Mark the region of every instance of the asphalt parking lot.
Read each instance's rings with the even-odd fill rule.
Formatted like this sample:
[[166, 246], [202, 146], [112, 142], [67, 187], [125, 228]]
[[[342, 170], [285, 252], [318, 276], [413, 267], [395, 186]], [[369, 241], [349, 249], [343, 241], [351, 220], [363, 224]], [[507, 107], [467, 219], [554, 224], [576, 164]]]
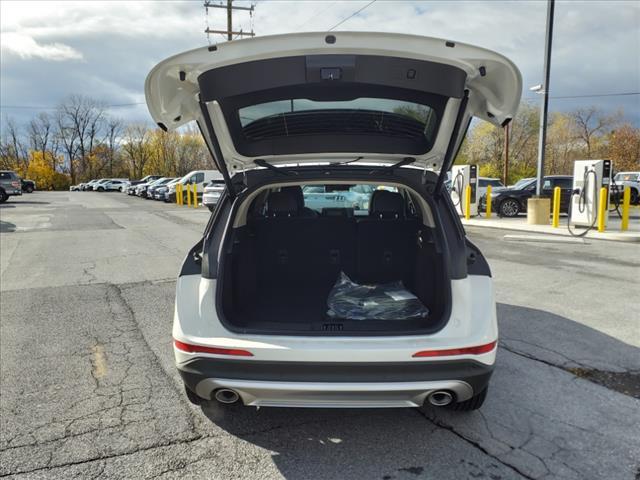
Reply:
[[488, 257], [495, 280], [501, 336], [498, 361], [486, 404], [479, 412], [457, 414], [442, 410], [348, 410], [219, 408], [214, 402], [198, 408], [188, 403], [173, 365], [171, 335], [175, 275], [188, 248], [197, 241], [210, 213], [204, 209], [191, 209], [114, 194], [86, 192], [36, 192], [0, 205], [1, 312], [0, 331], [0, 476], [23, 478], [257, 478], [323, 479], [361, 478], [385, 480], [420, 479], [636, 479], [640, 478], [640, 313], [638, 245], [590, 240], [584, 244], [505, 242], [503, 230], [468, 228], [470, 235]]

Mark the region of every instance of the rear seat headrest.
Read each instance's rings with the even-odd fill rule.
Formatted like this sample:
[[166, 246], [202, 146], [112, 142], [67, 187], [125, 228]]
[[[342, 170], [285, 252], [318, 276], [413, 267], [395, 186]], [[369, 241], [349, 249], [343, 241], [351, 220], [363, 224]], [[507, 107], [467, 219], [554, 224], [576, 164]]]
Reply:
[[281, 191], [279, 192], [274, 192], [269, 195], [267, 203], [267, 215], [271, 217], [294, 216], [299, 212], [298, 203], [295, 195], [290, 191]]
[[297, 205], [298, 211], [301, 211], [304, 207], [304, 197], [302, 187], [297, 185], [282, 187], [279, 191], [287, 193], [291, 195], [295, 198]]
[[400, 193], [392, 192], [385, 190], [377, 190], [373, 192], [370, 202], [370, 215], [382, 218], [403, 218], [405, 213], [404, 204], [404, 199]]

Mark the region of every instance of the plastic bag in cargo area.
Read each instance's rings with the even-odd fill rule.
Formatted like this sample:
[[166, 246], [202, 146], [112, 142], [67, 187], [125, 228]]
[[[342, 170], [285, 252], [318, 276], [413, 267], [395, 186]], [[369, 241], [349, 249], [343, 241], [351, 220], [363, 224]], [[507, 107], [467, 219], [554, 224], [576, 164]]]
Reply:
[[399, 320], [427, 318], [429, 311], [416, 296], [406, 289], [401, 281], [374, 285], [361, 285], [354, 282], [342, 271], [328, 296], [328, 317], [351, 320]]

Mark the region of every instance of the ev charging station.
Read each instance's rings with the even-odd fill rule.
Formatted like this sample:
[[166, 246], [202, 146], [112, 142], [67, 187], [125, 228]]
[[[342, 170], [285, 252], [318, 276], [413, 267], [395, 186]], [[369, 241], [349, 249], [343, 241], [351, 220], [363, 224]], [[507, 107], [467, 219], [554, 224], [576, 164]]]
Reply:
[[453, 165], [451, 172], [451, 191], [450, 193], [451, 199], [459, 215], [463, 216], [467, 213], [465, 209], [465, 198], [467, 186], [471, 186], [471, 199], [469, 207], [469, 216], [477, 216], [478, 212], [477, 193], [477, 187], [478, 183], [477, 174], [477, 165]]
[[[612, 165], [610, 160], [579, 160], [574, 162], [573, 187], [570, 204], [570, 212], [569, 225], [592, 228], [598, 223], [606, 225], [608, 219], [609, 203], [609, 190], [611, 182]], [[604, 197], [605, 207], [600, 209], [600, 192], [603, 187], [607, 190]], [[602, 219], [597, 217], [603, 215]]]

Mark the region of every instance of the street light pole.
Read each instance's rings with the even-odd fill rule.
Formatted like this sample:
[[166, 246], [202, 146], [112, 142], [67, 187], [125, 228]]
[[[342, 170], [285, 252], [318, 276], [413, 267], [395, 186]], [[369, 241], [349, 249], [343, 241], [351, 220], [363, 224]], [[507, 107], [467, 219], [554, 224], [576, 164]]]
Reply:
[[548, 111], [548, 102], [550, 86], [550, 70], [554, 14], [555, 0], [548, 0], [547, 11], [546, 29], [545, 50], [544, 73], [544, 82], [542, 91], [543, 99], [543, 104], [541, 109], [537, 169], [536, 195], [540, 196], [542, 191], [544, 172], [544, 163], [546, 139], [546, 135]]

